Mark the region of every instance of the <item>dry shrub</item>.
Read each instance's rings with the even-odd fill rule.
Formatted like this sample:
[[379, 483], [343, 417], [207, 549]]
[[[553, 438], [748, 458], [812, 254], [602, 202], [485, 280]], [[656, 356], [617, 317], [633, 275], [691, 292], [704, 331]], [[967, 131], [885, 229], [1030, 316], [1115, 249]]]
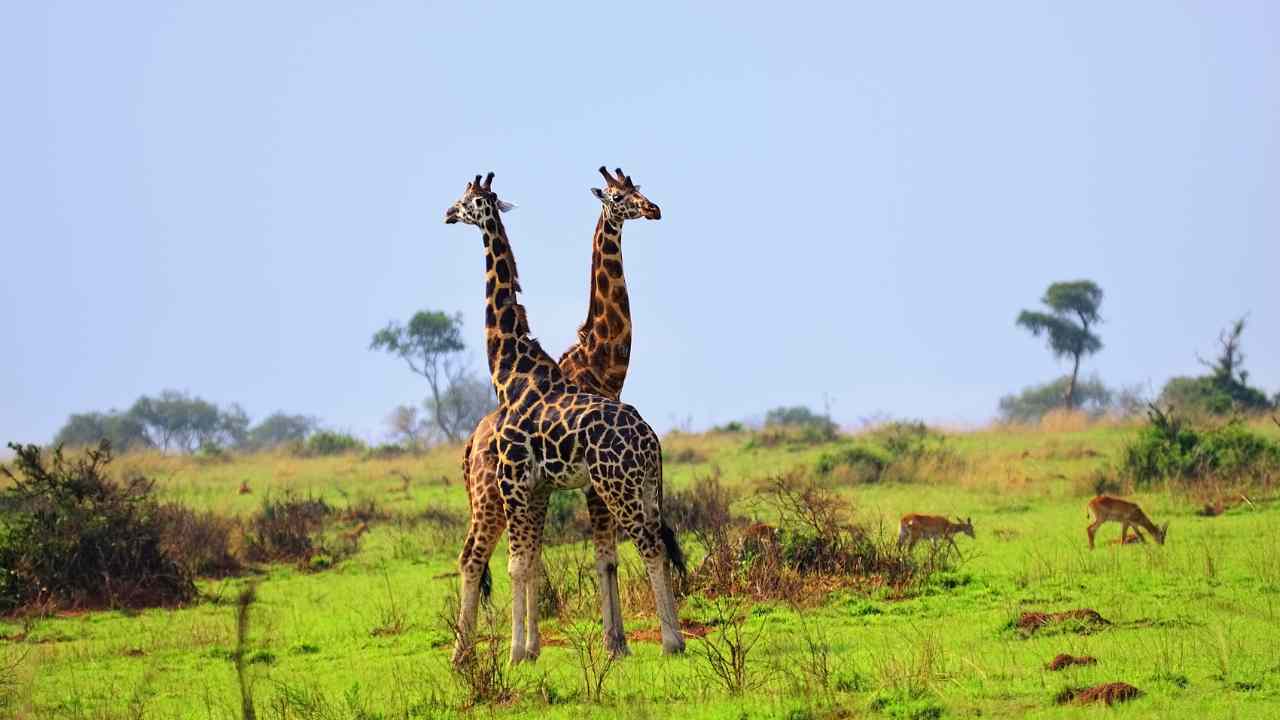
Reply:
[[736, 498], [736, 493], [721, 483], [721, 473], [718, 467], [714, 467], [709, 474], [696, 476], [687, 488], [667, 493], [663, 500], [663, 517], [675, 533], [692, 533], [696, 535], [732, 523], [731, 507]]
[[225, 577], [239, 574], [244, 568], [238, 553], [241, 529], [236, 519], [220, 516], [210, 511], [197, 511], [179, 503], [169, 502], [158, 506], [156, 517], [161, 529], [162, 548], [192, 575], [204, 577]]
[[280, 499], [266, 499], [258, 512], [249, 519], [246, 531], [246, 556], [254, 562], [289, 561], [306, 563], [321, 555], [327, 555], [322, 536], [323, 527], [334, 513], [332, 508], [322, 499], [302, 498], [287, 495]]
[[1089, 414], [1080, 410], [1068, 410], [1064, 408], [1058, 408], [1048, 412], [1039, 420], [1039, 430], [1047, 432], [1080, 432], [1088, 429], [1090, 422]]
[[1046, 669], [1053, 671], [1060, 671], [1073, 666], [1086, 666], [1096, 664], [1098, 660], [1091, 656], [1075, 656], [1064, 653], [1058, 655], [1050, 662], [1046, 665]]
[[1082, 634], [1087, 634], [1112, 624], [1092, 608], [1080, 608], [1056, 613], [1024, 612], [1012, 625], [1023, 635], [1027, 637], [1042, 629], [1054, 627], [1060, 630], [1072, 631]]
[[[519, 689], [504, 652], [503, 639], [508, 633], [499, 612], [489, 603], [481, 603], [478, 609], [476, 626], [473, 630], [469, 647], [460, 661], [452, 666], [453, 676], [465, 697], [463, 709], [470, 709], [480, 705], [504, 705], [512, 703], [518, 696]], [[438, 619], [456, 645], [460, 637], [458, 623], [459, 599], [456, 585], [446, 601]]]
[[1107, 706], [1135, 699], [1142, 696], [1142, 691], [1131, 685], [1121, 682], [1112, 682], [1086, 688], [1066, 688], [1058, 693], [1055, 698], [1055, 703], [1060, 705], [1070, 703], [1083, 705], [1100, 702], [1104, 702]]
[[703, 528], [694, 534], [706, 552], [703, 562], [690, 576], [690, 587], [712, 597], [723, 595], [743, 595], [759, 599], [821, 598], [826, 592], [840, 587], [889, 585], [902, 592], [918, 579], [920, 567], [880, 532], [875, 533], [852, 521], [852, 509], [844, 499], [809, 479], [803, 472], [789, 472], [769, 478], [758, 487], [755, 503], [778, 518], [777, 526], [758, 524], [742, 529], [723, 521]]
[[705, 665], [699, 668], [704, 675], [721, 685], [730, 695], [739, 695], [757, 687], [761, 681], [755, 675], [750, 659], [752, 651], [763, 636], [763, 625], [752, 633], [745, 628], [752, 607], [741, 598], [729, 597], [717, 597], [711, 603], [714, 631], [698, 638], [694, 653], [705, 660]]
[[363, 523], [384, 522], [389, 520], [393, 517], [391, 513], [385, 510], [374, 497], [362, 497], [353, 502], [348, 502], [347, 507], [337, 514], [340, 520], [350, 523]]
[[190, 573], [165, 550], [151, 481], [136, 475], [119, 484], [108, 477], [105, 469], [112, 459], [109, 442], [104, 442], [74, 460], [66, 460], [60, 447], [45, 457], [37, 446], [9, 444], [15, 453], [14, 468], [0, 466], [0, 475], [11, 483], [0, 495], [0, 614], [34, 604], [55, 607], [147, 607], [179, 604], [194, 598], [196, 590]]

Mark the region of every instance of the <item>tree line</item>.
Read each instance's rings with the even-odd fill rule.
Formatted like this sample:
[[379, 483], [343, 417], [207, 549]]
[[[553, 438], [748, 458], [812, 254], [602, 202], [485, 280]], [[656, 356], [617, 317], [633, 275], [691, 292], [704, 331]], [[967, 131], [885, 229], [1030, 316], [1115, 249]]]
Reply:
[[313, 417], [276, 412], [254, 424], [241, 406], [235, 402], [223, 407], [187, 392], [167, 389], [154, 396], [142, 395], [125, 411], [114, 410], [72, 414], [54, 437], [55, 444], [71, 446], [95, 445], [105, 438], [115, 450], [157, 449], [163, 452], [193, 452], [202, 448], [249, 450], [269, 449], [290, 443], [303, 441], [319, 427], [319, 421]]

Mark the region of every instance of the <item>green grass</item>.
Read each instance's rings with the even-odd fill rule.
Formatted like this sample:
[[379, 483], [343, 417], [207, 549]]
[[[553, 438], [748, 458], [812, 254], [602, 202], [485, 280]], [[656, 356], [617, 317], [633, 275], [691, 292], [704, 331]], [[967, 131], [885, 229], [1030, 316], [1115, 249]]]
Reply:
[[[657, 643], [632, 641], [633, 654], [609, 676], [601, 704], [584, 701], [576, 656], [567, 645], [546, 646], [538, 662], [512, 671], [520, 694], [512, 704], [462, 711], [462, 695], [448, 667], [450, 637], [439, 617], [458, 582], [453, 575], [457, 546], [426, 530], [375, 524], [358, 554], [321, 573], [274, 565], [259, 575], [247, 657], [259, 718], [537, 717], [556, 718], [1096, 717], [1103, 712], [1128, 717], [1277, 717], [1280, 704], [1280, 504], [1259, 498], [1213, 519], [1197, 517], [1193, 501], [1170, 493], [1135, 496], [1155, 521], [1171, 523], [1167, 546], [1117, 546], [1118, 526], [1103, 526], [1097, 551], [1088, 551], [1084, 533], [1089, 476], [1114, 458], [1133, 428], [1100, 425], [1073, 432], [990, 430], [950, 435], [947, 442], [967, 463], [951, 478], [923, 472], [919, 482], [843, 487], [861, 519], [891, 534], [904, 511], [972, 516], [978, 538], [958, 538], [965, 558], [908, 600], [840, 591], [796, 609], [781, 603], [760, 604], [751, 611], [747, 631], [763, 634], [749, 661], [755, 689], [732, 697], [709, 678], [695, 639], [684, 657], [663, 658]], [[15, 662], [9, 690], [0, 680], [0, 711], [21, 718], [234, 718], [240, 713], [235, 667], [235, 596], [248, 578], [201, 582], [204, 601], [179, 610], [69, 614], [32, 621], [0, 620], [0, 672]], [[158, 479], [162, 496], [229, 514], [248, 514], [270, 493], [309, 493], [337, 504], [372, 496], [391, 510], [410, 512], [432, 506], [465, 507], [454, 447], [422, 457], [372, 461], [351, 457], [308, 459], [264, 455], [221, 463], [152, 456], [122, 457], [117, 471], [140, 471]], [[748, 450], [748, 434], [667, 437], [669, 490], [717, 468], [726, 484], [745, 487], [755, 478], [797, 466], [810, 468], [828, 447], [780, 445]], [[1114, 624], [1088, 635], [1051, 627], [1026, 638], [1009, 626], [1024, 610], [1053, 611], [1092, 607]], [[1122, 680], [1143, 689], [1145, 697], [1109, 711], [1052, 704], [1061, 688]], [[806, 635], [820, 635], [831, 648], [827, 684], [806, 675]], [[500, 637], [508, 636], [505, 542], [492, 562]], [[1059, 652], [1096, 656], [1099, 664], [1054, 673], [1043, 666]], [[680, 609], [684, 619], [711, 621], [710, 605], [692, 597]], [[628, 630], [654, 628], [653, 614], [627, 612]], [[543, 622], [547, 638], [560, 635], [555, 621]], [[411, 478], [408, 494], [400, 491], [400, 472]], [[551, 553], [590, 552], [567, 545]], [[236, 493], [243, 480], [254, 493]]]

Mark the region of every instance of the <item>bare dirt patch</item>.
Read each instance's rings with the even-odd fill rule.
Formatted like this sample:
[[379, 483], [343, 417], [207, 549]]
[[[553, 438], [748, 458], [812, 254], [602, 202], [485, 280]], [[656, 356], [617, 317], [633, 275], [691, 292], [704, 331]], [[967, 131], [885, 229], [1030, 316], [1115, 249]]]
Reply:
[[1096, 664], [1098, 660], [1091, 656], [1075, 656], [1063, 653], [1058, 655], [1050, 662], [1046, 665], [1046, 669], [1053, 671], [1060, 671], [1073, 666], [1084, 666]]
[[1137, 688], [1124, 682], [1114, 682], [1101, 684], [1087, 688], [1066, 688], [1056, 696], [1055, 702], [1060, 705], [1070, 703], [1081, 705], [1103, 702], [1109, 706], [1138, 698], [1144, 693]]

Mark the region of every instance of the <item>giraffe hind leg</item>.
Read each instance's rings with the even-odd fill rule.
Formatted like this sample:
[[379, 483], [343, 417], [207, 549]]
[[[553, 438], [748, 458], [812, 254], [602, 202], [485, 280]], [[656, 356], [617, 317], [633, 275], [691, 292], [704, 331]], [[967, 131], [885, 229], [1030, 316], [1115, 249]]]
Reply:
[[592, 528], [592, 537], [595, 551], [603, 627], [603, 639], [606, 650], [614, 657], [630, 655], [625, 634], [621, 608], [618, 574], [618, 558], [614, 520], [606, 504], [592, 486], [584, 489]]
[[462, 583], [457, 631], [453, 660], [455, 664], [462, 664], [471, 654], [477, 607], [481, 600], [487, 600], [491, 591], [492, 580], [489, 568], [489, 560], [506, 526], [501, 500], [494, 487], [486, 491], [477, 491], [473, 496], [473, 506], [467, 535], [459, 560], [459, 567]]

